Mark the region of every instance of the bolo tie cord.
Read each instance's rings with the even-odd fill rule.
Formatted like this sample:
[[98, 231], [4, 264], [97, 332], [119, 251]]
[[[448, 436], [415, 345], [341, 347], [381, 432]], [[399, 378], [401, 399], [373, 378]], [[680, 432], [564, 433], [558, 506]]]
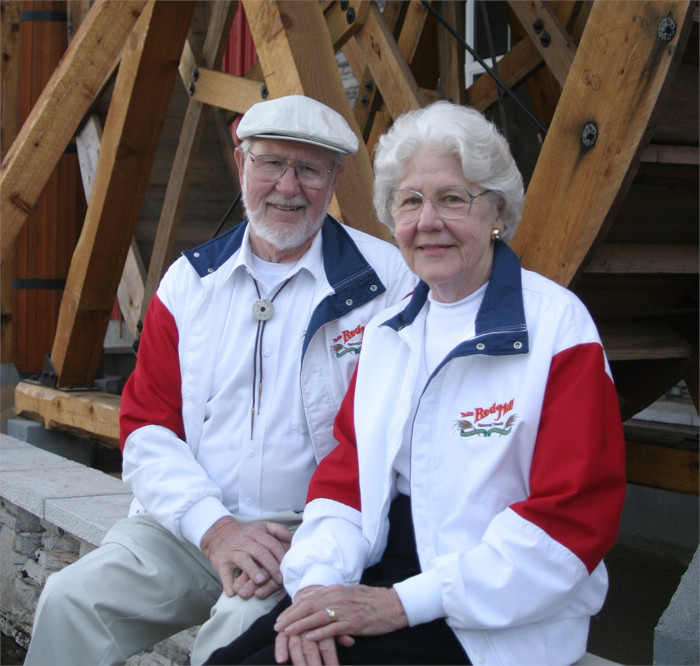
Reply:
[[[273, 315], [271, 315], [264, 319], [258, 319], [254, 351], [254, 365], [253, 369], [254, 373], [253, 380], [251, 418], [251, 441], [253, 438], [254, 422], [256, 407], [259, 415], [263, 383], [263, 338], [265, 326], [268, 319]], [[293, 276], [287, 279], [273, 296], [270, 300], [270, 306], [292, 278]], [[259, 301], [263, 299], [262, 298], [257, 281], [253, 278]], [[260, 378], [256, 388], [257, 373], [258, 363], [260, 367]]]

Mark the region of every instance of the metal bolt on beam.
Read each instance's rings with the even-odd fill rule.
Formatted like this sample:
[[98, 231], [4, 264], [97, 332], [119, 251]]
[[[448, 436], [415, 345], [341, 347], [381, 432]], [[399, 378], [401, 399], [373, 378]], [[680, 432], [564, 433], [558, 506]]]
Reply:
[[662, 19], [658, 27], [657, 32], [659, 39], [665, 42], [671, 41], [674, 37], [677, 29], [676, 23], [670, 15]]
[[598, 135], [598, 129], [597, 124], [593, 121], [586, 123], [583, 129], [581, 136], [581, 140], [584, 147], [588, 148], [592, 148], [597, 141]]

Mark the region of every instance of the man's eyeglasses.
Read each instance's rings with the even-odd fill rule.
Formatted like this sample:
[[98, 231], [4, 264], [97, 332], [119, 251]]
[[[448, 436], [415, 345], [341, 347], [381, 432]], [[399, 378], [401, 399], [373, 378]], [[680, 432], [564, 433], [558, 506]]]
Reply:
[[265, 182], [276, 182], [283, 176], [289, 166], [293, 167], [297, 179], [302, 186], [311, 189], [322, 189], [328, 181], [328, 176], [334, 171], [321, 162], [311, 161], [300, 161], [292, 162], [283, 157], [274, 155], [255, 155], [249, 151], [248, 155], [258, 178]]
[[386, 205], [387, 209], [395, 224], [408, 224], [418, 221], [426, 201], [430, 202], [439, 217], [449, 220], [461, 220], [469, 214], [473, 203], [477, 198], [491, 191], [486, 190], [474, 196], [462, 186], [456, 185], [450, 185], [436, 189], [431, 198], [425, 197], [422, 193], [407, 189], [395, 190], [390, 196]]

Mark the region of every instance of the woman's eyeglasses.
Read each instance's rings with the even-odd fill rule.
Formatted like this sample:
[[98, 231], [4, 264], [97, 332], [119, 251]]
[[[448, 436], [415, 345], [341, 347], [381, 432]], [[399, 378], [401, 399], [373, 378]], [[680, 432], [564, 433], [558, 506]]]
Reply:
[[425, 197], [422, 193], [407, 189], [396, 190], [392, 193], [387, 202], [387, 209], [395, 224], [407, 224], [416, 222], [420, 218], [425, 202], [430, 202], [439, 217], [449, 220], [461, 220], [469, 214], [473, 203], [477, 198], [491, 191], [486, 190], [474, 196], [462, 186], [456, 185], [450, 185], [436, 189], [430, 198]]

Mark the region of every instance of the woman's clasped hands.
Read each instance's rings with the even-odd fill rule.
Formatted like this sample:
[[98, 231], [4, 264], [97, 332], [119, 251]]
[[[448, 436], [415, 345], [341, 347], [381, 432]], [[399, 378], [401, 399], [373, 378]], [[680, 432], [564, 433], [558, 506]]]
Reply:
[[373, 587], [357, 584], [353, 585], [310, 586], [298, 592], [292, 605], [279, 615], [274, 629], [278, 632], [275, 644], [275, 659], [279, 664], [289, 661], [298, 666], [324, 664], [328, 666], [339, 664], [336, 645], [351, 647], [354, 643], [353, 636], [383, 635], [408, 626], [408, 621], [399, 597], [394, 588]]

